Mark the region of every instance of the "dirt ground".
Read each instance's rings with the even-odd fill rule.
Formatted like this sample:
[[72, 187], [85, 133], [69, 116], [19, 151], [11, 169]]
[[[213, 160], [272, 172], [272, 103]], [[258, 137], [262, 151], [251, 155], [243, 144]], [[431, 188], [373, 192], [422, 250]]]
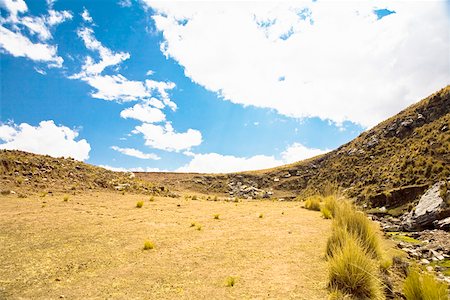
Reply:
[[[157, 198], [151, 203], [148, 196], [113, 193], [95, 193], [71, 196], [67, 202], [63, 201], [63, 195], [21, 198], [16, 195], [0, 196], [0, 299], [11, 299], [185, 299], [327, 299], [326, 284], [327, 272], [324, 250], [330, 227], [330, 220], [322, 220], [319, 213], [305, 210], [296, 202], [248, 201], [236, 203], [232, 202], [166, 198]], [[227, 287], [225, 281], [229, 275], [237, 279], [234, 287]], [[154, 241], [155, 249], [143, 250], [145, 240]], [[136, 203], [140, 200], [144, 201], [143, 208], [137, 208]], [[219, 214], [219, 219], [214, 219], [214, 214]]]

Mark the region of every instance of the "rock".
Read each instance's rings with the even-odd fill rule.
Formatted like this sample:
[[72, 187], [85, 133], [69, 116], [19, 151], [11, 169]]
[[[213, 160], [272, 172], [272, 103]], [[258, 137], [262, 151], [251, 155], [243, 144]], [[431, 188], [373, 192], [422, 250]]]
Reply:
[[426, 269], [428, 272], [432, 272], [433, 270], [433, 266], [427, 266]]
[[431, 251], [429, 253], [438, 260], [443, 260], [445, 259], [444, 256], [437, 252], [433, 250], [429, 250]]
[[412, 210], [405, 222], [405, 229], [410, 230], [418, 230], [433, 227], [433, 223], [437, 220], [441, 211], [446, 207], [446, 203], [444, 201], [440, 196], [440, 188], [443, 182], [438, 182], [425, 192], [420, 199], [418, 204], [413, 211]]
[[441, 220], [437, 220], [433, 222], [434, 227], [438, 229], [449, 231], [450, 229], [450, 217], [448, 217], [446, 218]]
[[427, 264], [426, 265], [430, 264], [430, 261], [426, 259], [422, 259], [419, 261], [423, 264]]
[[275, 182], [279, 182], [279, 178], [276, 177], [272, 180]]

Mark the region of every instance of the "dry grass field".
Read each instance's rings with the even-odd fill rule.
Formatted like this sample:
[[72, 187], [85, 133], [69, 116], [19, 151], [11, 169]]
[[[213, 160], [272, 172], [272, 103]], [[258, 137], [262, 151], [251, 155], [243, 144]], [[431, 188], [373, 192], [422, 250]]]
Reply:
[[[245, 201], [237, 203], [232, 202], [199, 200], [155, 197], [154, 202], [147, 196], [101, 192], [69, 197], [68, 201], [64, 201], [64, 195], [19, 198], [15, 195], [0, 196], [0, 299], [107, 299], [322, 299], [326, 298], [327, 265], [324, 256], [325, 243], [330, 233], [330, 221], [321, 218], [320, 213], [302, 209], [299, 202]], [[144, 250], [144, 243], [147, 239], [155, 244], [154, 249]], [[227, 286], [226, 281], [229, 275], [236, 279], [233, 287]], [[142, 208], [137, 208], [135, 204], [140, 200], [144, 201]]]

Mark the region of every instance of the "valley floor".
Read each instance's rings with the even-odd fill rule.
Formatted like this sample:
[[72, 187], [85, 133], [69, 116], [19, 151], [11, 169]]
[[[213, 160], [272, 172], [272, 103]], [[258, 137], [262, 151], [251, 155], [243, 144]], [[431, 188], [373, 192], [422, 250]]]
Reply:
[[[84, 299], [88, 298], [151, 299], [325, 299], [327, 295], [326, 286], [327, 272], [324, 251], [330, 228], [330, 220], [322, 220], [319, 213], [303, 209], [298, 202], [246, 201], [238, 203], [221, 201], [192, 200], [156, 197], [151, 203], [148, 196], [111, 193], [91, 193], [91, 194], [71, 196], [67, 202], [63, 201], [63, 195], [21, 198], [16, 195], [0, 196], [0, 299]], [[236, 277], [236, 284], [232, 287], [227, 287], [225, 281], [228, 276]], [[155, 243], [155, 249], [142, 250], [146, 239]], [[144, 200], [143, 208], [135, 208], [138, 200]], [[219, 219], [214, 219], [214, 214], [219, 214]], [[199, 223], [202, 230], [196, 230]]]

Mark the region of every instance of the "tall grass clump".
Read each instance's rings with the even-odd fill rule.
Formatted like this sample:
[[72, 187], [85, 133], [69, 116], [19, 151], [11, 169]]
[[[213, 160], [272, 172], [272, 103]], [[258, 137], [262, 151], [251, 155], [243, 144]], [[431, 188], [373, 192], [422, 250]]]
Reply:
[[323, 208], [327, 209], [331, 214], [333, 218], [334, 216], [335, 218], [339, 203], [336, 196], [326, 196], [324, 200]]
[[448, 300], [448, 293], [447, 286], [443, 283], [436, 280], [433, 275], [425, 273], [424, 274], [420, 274], [418, 269], [415, 267], [409, 269], [409, 273], [404, 283], [403, 291], [407, 300]]
[[153, 242], [147, 240], [147, 241], [144, 242], [144, 246], [143, 249], [146, 250], [150, 250], [155, 248], [155, 246]]
[[143, 201], [139, 201], [136, 203], [136, 207], [138, 208], [142, 208], [144, 204], [144, 202]]
[[331, 212], [328, 208], [324, 207], [321, 207], [320, 210], [321, 213], [323, 218], [328, 219], [332, 219], [333, 217], [333, 216]]
[[342, 248], [336, 249], [329, 261], [329, 286], [331, 290], [337, 290], [350, 295], [357, 299], [384, 299], [383, 287], [380, 280], [378, 279], [379, 275], [378, 265], [376, 261], [367, 255], [366, 250], [354, 236], [348, 235]]
[[305, 202], [305, 204], [304, 204], [306, 209], [317, 211], [320, 211], [320, 199], [322, 199], [318, 196], [311, 196], [313, 197], [308, 197]]
[[367, 217], [364, 213], [356, 211], [348, 201], [343, 201], [341, 203], [336, 211], [336, 216], [333, 221], [332, 229], [333, 231], [337, 228], [343, 228], [351, 235], [358, 239], [363, 247], [372, 258], [381, 258], [381, 248], [378, 231], [374, 224]]

